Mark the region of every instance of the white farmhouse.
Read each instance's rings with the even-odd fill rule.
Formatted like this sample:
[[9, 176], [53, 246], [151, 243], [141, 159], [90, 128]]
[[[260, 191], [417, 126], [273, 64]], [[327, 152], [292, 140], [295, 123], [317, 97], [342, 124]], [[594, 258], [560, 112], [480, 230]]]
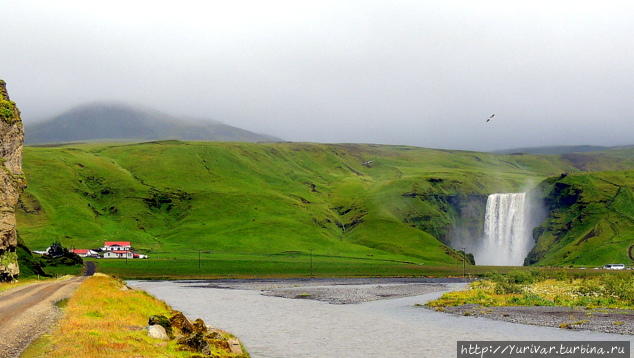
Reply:
[[106, 251], [103, 256], [105, 258], [124, 258], [132, 259], [134, 254], [130, 251], [117, 250], [115, 251]]
[[149, 257], [147, 255], [139, 254], [133, 251], [131, 246], [131, 242], [125, 241], [111, 241], [109, 242], [105, 242], [102, 249], [103, 253], [103, 258], [108, 258], [131, 259], [146, 259]]

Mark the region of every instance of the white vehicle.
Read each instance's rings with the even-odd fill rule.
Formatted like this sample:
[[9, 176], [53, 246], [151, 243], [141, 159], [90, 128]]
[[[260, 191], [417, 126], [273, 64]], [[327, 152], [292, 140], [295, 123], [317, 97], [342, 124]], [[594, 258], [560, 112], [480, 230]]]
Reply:
[[604, 269], [613, 270], [623, 270], [625, 269], [625, 265], [623, 264], [608, 264], [603, 266]]

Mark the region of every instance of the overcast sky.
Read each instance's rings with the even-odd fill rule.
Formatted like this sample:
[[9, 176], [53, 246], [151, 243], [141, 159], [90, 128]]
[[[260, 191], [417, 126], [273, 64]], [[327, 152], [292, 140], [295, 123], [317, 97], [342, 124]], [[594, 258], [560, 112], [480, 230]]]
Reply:
[[[0, 78], [7, 80], [10, 93], [21, 109], [26, 122], [48, 117], [85, 102], [111, 100], [135, 103], [177, 115], [213, 118], [236, 126], [296, 141], [388, 143], [432, 147], [485, 150], [513, 147], [568, 144], [634, 145], [634, 2], [628, 1], [367, 1], [238, 1], [234, 0], [216, 1], [57, 1], [0, 0]], [[492, 112], [497, 114], [492, 124], [483, 123]]]

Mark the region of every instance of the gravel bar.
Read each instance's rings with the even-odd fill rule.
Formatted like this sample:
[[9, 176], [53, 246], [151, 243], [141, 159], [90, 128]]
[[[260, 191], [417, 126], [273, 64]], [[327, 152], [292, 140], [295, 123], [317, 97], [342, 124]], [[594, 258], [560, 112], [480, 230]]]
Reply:
[[441, 311], [457, 315], [478, 317], [523, 324], [554, 327], [575, 330], [585, 330], [608, 333], [613, 333], [627, 335], [634, 335], [634, 311], [618, 309], [588, 309], [554, 306], [540, 306], [536, 307], [526, 306], [486, 307], [478, 305], [461, 305], [463, 306], [443, 307]]

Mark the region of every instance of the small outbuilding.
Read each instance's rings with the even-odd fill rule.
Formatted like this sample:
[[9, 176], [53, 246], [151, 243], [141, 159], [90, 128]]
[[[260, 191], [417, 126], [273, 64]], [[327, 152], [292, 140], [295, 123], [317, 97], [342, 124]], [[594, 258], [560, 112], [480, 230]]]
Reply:
[[88, 249], [72, 249], [71, 252], [76, 254], [81, 257], [97, 257], [99, 256], [98, 252]]

